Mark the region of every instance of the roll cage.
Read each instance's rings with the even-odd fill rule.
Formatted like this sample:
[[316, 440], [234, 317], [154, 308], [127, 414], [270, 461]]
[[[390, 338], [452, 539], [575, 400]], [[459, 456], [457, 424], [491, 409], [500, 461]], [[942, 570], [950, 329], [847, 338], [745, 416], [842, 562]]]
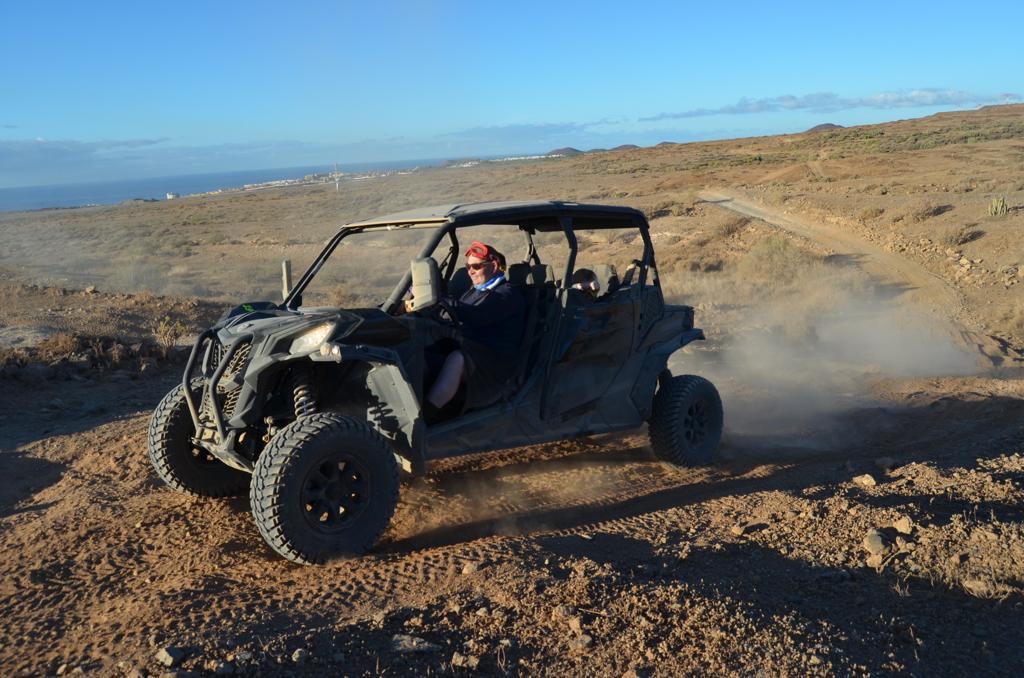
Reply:
[[[541, 264], [534, 238], [537, 233], [563, 233], [569, 250], [559, 289], [569, 289], [580, 245], [575, 234], [577, 230], [591, 230], [636, 228], [643, 240], [643, 254], [639, 261], [638, 284], [642, 287], [646, 284], [649, 270], [655, 267], [654, 252], [647, 221], [642, 212], [633, 208], [552, 201], [533, 203], [489, 203], [476, 205], [430, 208], [387, 216], [368, 221], [351, 223], [341, 228], [307, 269], [284, 300], [284, 307], [294, 310], [301, 304], [302, 293], [345, 238], [355, 234], [396, 230], [421, 229], [433, 231], [418, 256], [422, 258], [432, 257], [444, 240], [448, 240], [448, 248], [439, 265], [442, 279], [449, 282], [459, 265], [460, 247], [458, 233], [460, 229], [476, 226], [515, 226], [525, 235], [526, 251], [523, 262]], [[392, 316], [411, 286], [411, 273], [407, 269], [388, 297], [379, 307]]]

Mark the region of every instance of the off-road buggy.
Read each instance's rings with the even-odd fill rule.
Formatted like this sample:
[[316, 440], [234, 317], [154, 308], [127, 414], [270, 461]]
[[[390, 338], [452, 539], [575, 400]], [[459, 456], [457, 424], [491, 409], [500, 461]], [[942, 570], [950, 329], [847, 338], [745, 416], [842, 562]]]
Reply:
[[[686, 466], [710, 464], [720, 441], [723, 419], [720, 397], [711, 382], [693, 375], [674, 376], [665, 368], [670, 354], [704, 335], [695, 327], [692, 307], [666, 305], [659, 282], [648, 224], [643, 214], [632, 208], [557, 202], [471, 204], [423, 209], [346, 225], [332, 238], [280, 304], [265, 302], [237, 306], [197, 338], [181, 381], [156, 407], [149, 428], [149, 455], [160, 478], [177, 491], [212, 497], [248, 493], [256, 524], [270, 547], [297, 563], [318, 563], [371, 549], [388, 525], [399, 498], [400, 470], [424, 475], [431, 460], [641, 427], [647, 422], [654, 455], [672, 464]], [[469, 277], [462, 263], [460, 233], [471, 227], [512, 231], [522, 238], [523, 261], [507, 265], [507, 278], [527, 299], [525, 329], [513, 378], [495, 391], [493, 403], [428, 426], [420, 409], [430, 376], [424, 356], [431, 348], [460, 340], [459, 321], [444, 300], [468, 289]], [[362, 234], [422, 229], [426, 242], [392, 291], [377, 308], [312, 307], [303, 304], [303, 293], [346, 238]], [[625, 232], [640, 253], [620, 275], [609, 266], [591, 266], [603, 278], [600, 298], [578, 292], [571, 284], [582, 240], [612, 231]], [[560, 261], [542, 262], [537, 241], [557, 241], [567, 255]], [[402, 313], [411, 292], [412, 313]]]

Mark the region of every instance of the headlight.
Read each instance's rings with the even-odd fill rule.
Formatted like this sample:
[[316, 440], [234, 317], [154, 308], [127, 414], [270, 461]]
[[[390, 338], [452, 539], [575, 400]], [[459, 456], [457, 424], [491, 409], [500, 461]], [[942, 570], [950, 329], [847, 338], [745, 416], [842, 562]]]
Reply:
[[292, 342], [289, 349], [290, 354], [308, 353], [318, 349], [321, 344], [327, 339], [335, 328], [335, 323], [327, 322], [315, 326], [295, 338]]

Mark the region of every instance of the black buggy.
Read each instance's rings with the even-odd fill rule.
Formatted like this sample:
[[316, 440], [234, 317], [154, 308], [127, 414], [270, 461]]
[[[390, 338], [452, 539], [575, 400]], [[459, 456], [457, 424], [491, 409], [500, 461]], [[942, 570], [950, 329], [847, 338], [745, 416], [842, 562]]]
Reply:
[[[643, 214], [632, 208], [559, 202], [471, 204], [421, 209], [344, 226], [328, 243], [281, 304], [262, 302], [237, 306], [200, 335], [190, 355], [181, 384], [165, 396], [153, 414], [149, 429], [149, 456], [161, 480], [178, 491], [212, 497], [248, 492], [256, 524], [269, 545], [285, 558], [300, 563], [320, 563], [370, 549], [385, 530], [398, 502], [401, 470], [422, 475], [434, 459], [637, 428], [647, 423], [652, 449], [658, 458], [683, 467], [711, 463], [721, 436], [723, 416], [720, 398], [712, 383], [693, 375], [673, 376], [666, 367], [670, 354], [702, 336], [691, 307], [666, 305], [659, 283], [649, 226]], [[428, 426], [420, 409], [431, 378], [426, 353], [459, 342], [460, 324], [444, 298], [461, 294], [471, 284], [461, 258], [460, 235], [498, 231], [515, 233], [523, 248], [522, 261], [507, 266], [507, 278], [527, 299], [525, 328], [512, 378], [494, 391], [492, 403]], [[427, 240], [384, 302], [368, 309], [303, 304], [303, 296], [331, 257], [363, 252], [349, 247], [335, 255], [348, 237], [422, 229]], [[581, 293], [571, 285], [581, 252], [622, 253], [627, 246], [638, 255], [617, 269], [609, 263], [588, 264], [600, 281], [600, 297]], [[561, 248], [562, 257], [545, 261], [541, 257], [551, 247]], [[402, 314], [404, 300], [411, 294], [413, 311]]]

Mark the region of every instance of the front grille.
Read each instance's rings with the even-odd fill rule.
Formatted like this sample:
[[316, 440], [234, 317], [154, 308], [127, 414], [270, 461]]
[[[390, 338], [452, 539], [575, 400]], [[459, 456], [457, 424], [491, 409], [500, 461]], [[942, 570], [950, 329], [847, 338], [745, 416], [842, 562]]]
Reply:
[[[240, 394], [240, 388], [233, 385], [234, 378], [244, 372], [249, 361], [251, 342], [243, 342], [236, 350], [216, 386], [218, 396], [221, 406], [221, 414], [224, 421], [229, 420], [233, 416]], [[215, 340], [211, 352], [211, 358], [210, 362], [211, 372], [216, 370], [228, 353], [228, 349]], [[200, 410], [200, 417], [203, 422], [213, 425], [212, 404], [205, 389]]]

